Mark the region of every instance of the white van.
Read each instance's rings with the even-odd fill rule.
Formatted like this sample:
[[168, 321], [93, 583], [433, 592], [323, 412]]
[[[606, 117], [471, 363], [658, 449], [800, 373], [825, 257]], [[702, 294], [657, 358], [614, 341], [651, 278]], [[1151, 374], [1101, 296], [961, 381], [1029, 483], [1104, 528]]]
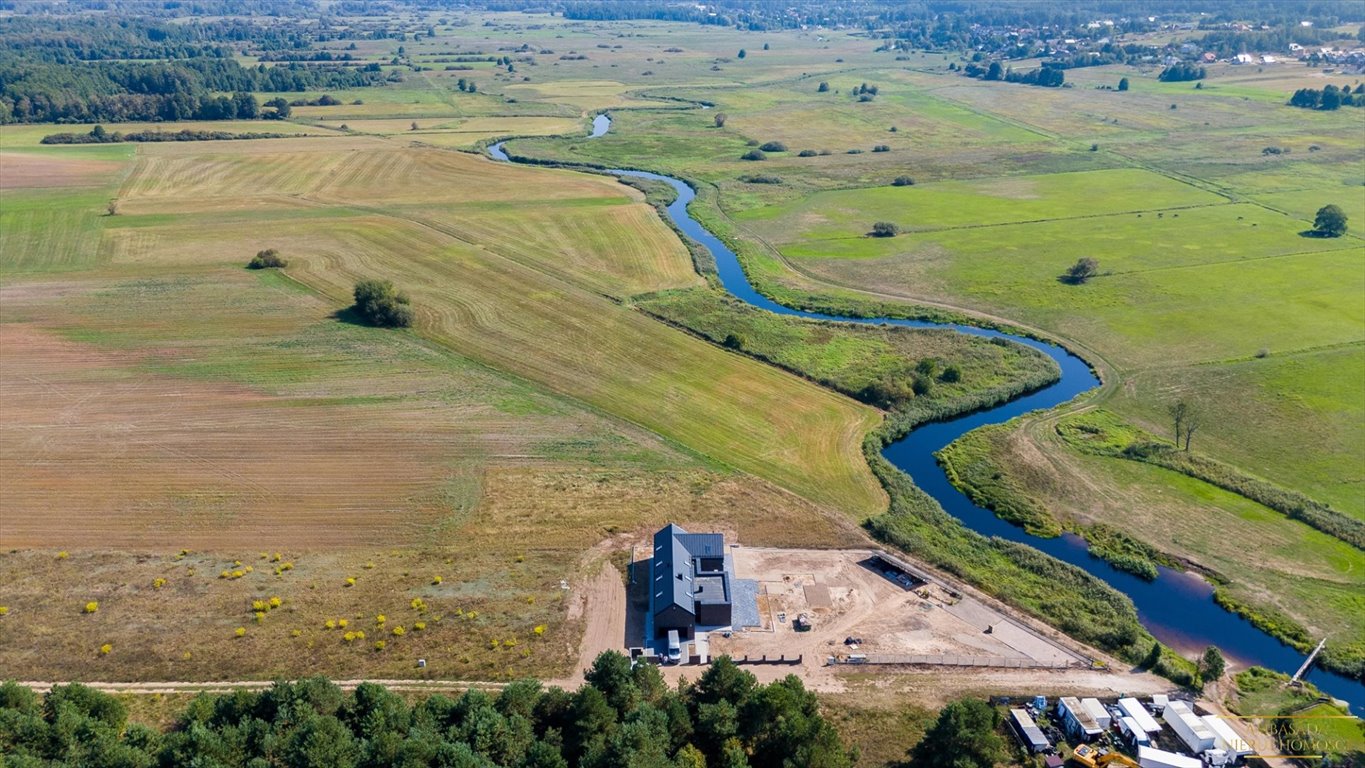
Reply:
[[668, 634], [667, 659], [668, 663], [673, 664], [679, 663], [681, 658], [681, 647], [679, 633], [677, 630], [670, 630]]

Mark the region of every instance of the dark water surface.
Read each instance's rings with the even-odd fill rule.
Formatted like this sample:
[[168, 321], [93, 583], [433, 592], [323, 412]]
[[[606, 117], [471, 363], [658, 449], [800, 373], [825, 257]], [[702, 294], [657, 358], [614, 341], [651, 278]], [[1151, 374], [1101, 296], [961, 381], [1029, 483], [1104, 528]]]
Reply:
[[[883, 450], [884, 456], [965, 525], [981, 534], [1027, 544], [1099, 578], [1132, 598], [1142, 624], [1159, 640], [1185, 653], [1194, 655], [1215, 644], [1231, 662], [1255, 664], [1293, 675], [1306, 656], [1214, 603], [1212, 586], [1197, 576], [1159, 566], [1158, 579], [1149, 582], [1117, 569], [1089, 553], [1086, 542], [1070, 533], [1053, 539], [1034, 536], [973, 503], [949, 482], [933, 454], [972, 429], [1005, 421], [1030, 411], [1057, 406], [1099, 385], [1099, 379], [1083, 360], [1058, 345], [974, 326], [887, 318], [854, 318], [809, 312], [785, 307], [756, 292], [732, 250], [688, 214], [687, 206], [696, 197], [693, 189], [680, 179], [642, 171], [612, 170], [616, 175], [661, 181], [673, 187], [678, 197], [666, 210], [672, 222], [714, 256], [722, 284], [733, 295], [758, 308], [784, 315], [867, 324], [884, 324], [920, 328], [947, 328], [975, 336], [1002, 338], [1034, 348], [1054, 359], [1062, 370], [1059, 382], [999, 406], [947, 420], [921, 425]], [[1365, 714], [1365, 683], [1316, 668], [1304, 676], [1328, 694], [1350, 703], [1353, 714]], [[601, 114], [593, 122], [592, 138], [607, 133], [611, 119]], [[488, 148], [495, 160], [509, 160], [500, 142]]]

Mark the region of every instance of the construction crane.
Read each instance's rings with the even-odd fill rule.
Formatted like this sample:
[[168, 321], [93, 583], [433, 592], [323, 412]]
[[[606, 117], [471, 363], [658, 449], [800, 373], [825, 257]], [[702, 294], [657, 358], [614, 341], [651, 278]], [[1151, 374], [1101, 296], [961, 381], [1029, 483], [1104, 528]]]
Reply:
[[1100, 749], [1084, 744], [1075, 748], [1071, 756], [1072, 761], [1086, 768], [1103, 768], [1116, 765], [1128, 768], [1140, 768], [1140, 764], [1122, 753]]

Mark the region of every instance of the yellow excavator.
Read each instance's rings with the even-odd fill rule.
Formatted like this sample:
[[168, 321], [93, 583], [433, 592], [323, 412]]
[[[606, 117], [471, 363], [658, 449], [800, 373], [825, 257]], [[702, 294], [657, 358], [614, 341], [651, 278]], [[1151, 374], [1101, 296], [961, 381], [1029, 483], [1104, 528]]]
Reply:
[[1082, 743], [1072, 752], [1071, 759], [1075, 764], [1089, 768], [1104, 768], [1108, 766], [1122, 766], [1126, 768], [1140, 768], [1140, 763], [1121, 753], [1097, 748]]

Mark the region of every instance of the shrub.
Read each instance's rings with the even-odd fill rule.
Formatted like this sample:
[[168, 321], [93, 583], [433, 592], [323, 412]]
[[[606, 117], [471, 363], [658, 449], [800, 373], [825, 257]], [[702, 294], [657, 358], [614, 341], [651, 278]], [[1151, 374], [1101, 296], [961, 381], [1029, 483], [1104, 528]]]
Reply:
[[811, 149], [805, 149], [798, 152], [798, 157], [813, 157], [818, 155], [818, 151]]
[[379, 327], [406, 327], [411, 325], [413, 317], [409, 298], [403, 293], [398, 291], [389, 280], [362, 280], [354, 286], [355, 309], [368, 322]]
[[252, 610], [255, 612], [263, 612], [268, 610], [268, 605], [266, 601], [260, 600], [256, 600], [252, 602]]
[[353, 577], [348, 577], [345, 579], [344, 586], [348, 588], [355, 586], [357, 580]]
[[262, 611], [258, 611], [254, 613], [254, 618], [255, 622], [259, 624], [264, 622], [266, 614]]
[[747, 340], [742, 334], [732, 333], [727, 334], [722, 344], [727, 348], [737, 350], [743, 350], [747, 344]]
[[949, 365], [944, 370], [940, 376], [940, 381], [948, 383], [955, 383], [961, 381], [961, 371], [959, 367], [955, 365]]
[[68, 559], [69, 555], [67, 551], [60, 551], [56, 556], [56, 560], [63, 560]]
[[443, 577], [439, 575], [435, 575], [432, 581], [432, 585], [441, 585], [443, 581]]
[[239, 627], [234, 630], [234, 636], [238, 638], [244, 637], [248, 631], [243, 627]]
[[889, 145], [881, 144], [874, 146], [872, 152], [889, 152], [891, 149]]
[[382, 625], [386, 623], [386, 616], [383, 614], [378, 614], [376, 617], [376, 625]]
[[348, 632], [343, 635], [344, 642], [349, 643], [353, 642], [356, 638], [356, 634], [353, 632]]
[[357, 630], [355, 633], [357, 639], [364, 640], [366, 636], [364, 630]]
[[787, 151], [787, 146], [783, 143], [779, 141], [770, 141], [762, 144], [759, 148], [765, 152], [783, 152]]
[[854, 155], [863, 153], [863, 150], [859, 148], [853, 148], [846, 151], [846, 154]]
[[282, 599], [277, 596], [273, 596], [268, 600], [268, 605], [271, 609], [280, 607], [282, 604]]
[[405, 631], [404, 627], [400, 626], [395, 626], [391, 631], [394, 636], [400, 637], [404, 635]]
[[0, 616], [8, 615], [10, 609], [6, 606], [0, 606]]
[[893, 180], [892, 185], [898, 187], [909, 186], [913, 186], [915, 182], [912, 177], [906, 176], [898, 176]]
[[338, 619], [336, 623], [338, 628], [343, 628], [343, 629], [347, 627], [349, 622], [348, 619], [342, 618]]
[[88, 601], [83, 608], [83, 612], [87, 614], [91, 614], [95, 613], [99, 610], [99, 606], [97, 601]]
[[154, 579], [152, 583], [153, 588], [158, 590], [162, 588], [168, 581], [164, 578], [157, 577], [159, 578]]
[[546, 625], [538, 625], [532, 630], [536, 636], [543, 636], [546, 630]]
[[99, 654], [104, 655], [108, 655], [112, 650], [112, 644], [106, 643], [101, 645], [99, 649]]
[[379, 640], [374, 643], [374, 650], [378, 652], [384, 650], [386, 646], [386, 642], [383, 640]]
[[1063, 282], [1071, 284], [1082, 284], [1098, 274], [1099, 264], [1096, 259], [1089, 257], [1083, 257], [1065, 271], [1062, 277]]
[[259, 251], [251, 261], [247, 265], [249, 269], [283, 268], [287, 266], [287, 260], [280, 256], [276, 249], [271, 248]]
[[782, 184], [781, 177], [768, 175], [749, 175], [740, 177], [740, 181], [753, 184]]
[[325, 629], [331, 630], [336, 628], [336, 620], [332, 619], [327, 619], [324, 623]]
[[747, 161], [761, 161], [766, 160], [766, 156], [762, 150], [758, 149], [753, 149], [741, 156], [741, 159]]
[[870, 234], [875, 237], [895, 237], [899, 232], [899, 227], [895, 224], [890, 222], [881, 221], [874, 223]]
[[415, 631], [422, 631], [426, 629], [426, 625], [425, 622], [419, 622], [414, 623], [413, 627]]

